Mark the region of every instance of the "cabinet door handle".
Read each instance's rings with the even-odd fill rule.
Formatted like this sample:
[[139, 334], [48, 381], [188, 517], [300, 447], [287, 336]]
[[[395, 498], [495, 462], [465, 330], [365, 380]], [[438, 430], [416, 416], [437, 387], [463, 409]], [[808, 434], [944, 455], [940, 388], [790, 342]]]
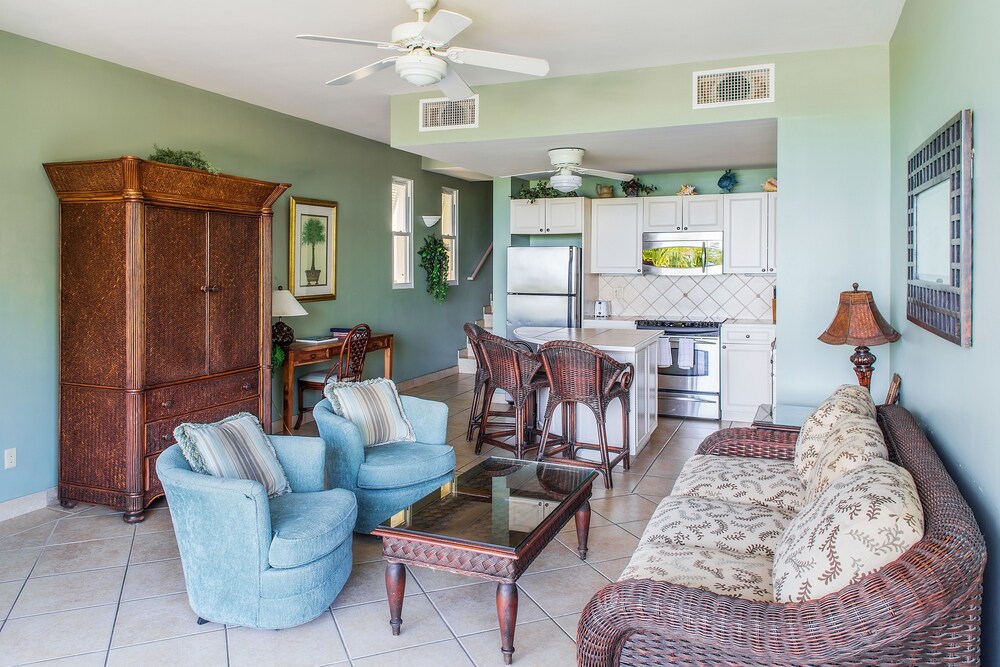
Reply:
[[746, 337], [748, 339], [752, 336], [749, 334], [747, 334]]
[[547, 228], [545, 229], [546, 233], [550, 232], [550, 228]]
[[637, 269], [636, 270], [637, 273], [641, 273], [643, 269], [639, 268]]
[[161, 440], [165, 441], [169, 441], [171, 438], [172, 437], [168, 434], [165, 434], [161, 435]]
[[727, 349], [727, 346], [726, 345], [722, 345], [722, 349]]
[[173, 400], [168, 400], [161, 402], [161, 406], [165, 408], [171, 408], [174, 404]]
[[544, 232], [544, 229], [543, 228], [539, 228], [538, 232], [539, 231], [540, 232]]
[[241, 388], [245, 391], [247, 391], [251, 389], [252, 385], [249, 383], [244, 383]]
[[212, 293], [220, 291], [220, 287], [217, 285], [205, 285], [200, 287], [200, 291], [204, 293]]
[[681, 227], [679, 226], [676, 227], [677, 230], [681, 230]]

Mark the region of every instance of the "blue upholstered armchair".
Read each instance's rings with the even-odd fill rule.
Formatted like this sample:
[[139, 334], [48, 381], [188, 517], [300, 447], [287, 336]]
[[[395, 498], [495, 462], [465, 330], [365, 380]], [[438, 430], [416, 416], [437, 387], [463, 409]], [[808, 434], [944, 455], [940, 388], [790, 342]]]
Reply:
[[263, 486], [257, 481], [224, 478], [192, 472], [178, 445], [171, 446], [159, 456], [156, 470], [165, 490], [181, 557], [190, 605], [200, 619], [255, 628], [279, 629], [299, 625], [320, 615], [340, 592], [352, 569], [352, 531], [358, 510], [353, 493], [340, 489], [324, 490], [325, 447], [319, 438], [269, 436], [293, 491], [269, 500]]
[[451, 479], [455, 465], [454, 448], [445, 444], [449, 407], [444, 403], [400, 395], [404, 414], [413, 426], [417, 442], [401, 442], [365, 447], [359, 431], [354, 423], [335, 414], [328, 399], [323, 399], [314, 409], [314, 417], [327, 448], [326, 470], [327, 482], [330, 487], [347, 489], [355, 493], [358, 503], [358, 514], [355, 532], [368, 533], [380, 523]]

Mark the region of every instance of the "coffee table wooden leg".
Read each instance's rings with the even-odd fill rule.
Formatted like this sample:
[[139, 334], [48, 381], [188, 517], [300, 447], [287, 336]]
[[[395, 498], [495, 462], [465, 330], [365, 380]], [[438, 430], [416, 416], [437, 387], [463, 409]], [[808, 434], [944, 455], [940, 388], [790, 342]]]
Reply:
[[513, 643], [517, 612], [518, 600], [518, 591], [515, 583], [499, 583], [497, 587], [496, 600], [501, 637], [501, 650], [503, 654], [505, 664], [511, 664], [514, 650]]
[[575, 514], [575, 522], [578, 540], [578, 552], [581, 559], [586, 559], [591, 515], [591, 510], [589, 501], [585, 501], [578, 511]]
[[399, 635], [401, 623], [401, 611], [403, 602], [406, 578], [406, 573], [404, 565], [400, 563], [387, 563], [385, 578], [390, 612], [390, 623], [393, 635]]

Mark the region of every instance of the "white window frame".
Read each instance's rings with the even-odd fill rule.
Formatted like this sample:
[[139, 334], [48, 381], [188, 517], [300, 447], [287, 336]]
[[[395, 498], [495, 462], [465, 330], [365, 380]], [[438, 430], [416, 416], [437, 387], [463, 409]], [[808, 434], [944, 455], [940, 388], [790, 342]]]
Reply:
[[451, 212], [452, 228], [453, 234], [447, 236], [444, 232], [444, 226], [442, 222], [442, 239], [445, 241], [452, 239], [452, 252], [449, 257], [449, 271], [450, 277], [448, 281], [448, 285], [459, 285], [459, 279], [459, 190], [452, 188], [442, 187], [442, 219], [444, 216], [444, 199], [445, 195], [451, 195]]
[[[390, 218], [389, 223], [391, 235], [391, 244], [390, 251], [391, 255], [390, 278], [393, 289], [408, 289], [413, 288], [414, 256], [413, 231], [413, 180], [392, 176], [390, 191]], [[396, 212], [392, 204], [392, 195], [396, 185], [405, 185], [405, 200], [403, 204], [403, 212], [406, 218], [404, 231], [396, 231], [393, 223]], [[407, 239], [406, 248], [406, 282], [396, 282], [395, 270], [397, 265], [396, 248], [396, 238], [403, 238]]]

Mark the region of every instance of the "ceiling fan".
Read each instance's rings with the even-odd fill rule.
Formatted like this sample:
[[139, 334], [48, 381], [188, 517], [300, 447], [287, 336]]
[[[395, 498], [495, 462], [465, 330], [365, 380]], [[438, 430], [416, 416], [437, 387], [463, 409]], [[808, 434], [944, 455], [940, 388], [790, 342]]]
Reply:
[[579, 188], [582, 183], [581, 175], [588, 175], [624, 181], [630, 180], [635, 176], [631, 174], [581, 167], [585, 150], [580, 148], [558, 148], [547, 151], [553, 169], [512, 175], [518, 177], [543, 176], [551, 173], [549, 180], [552, 187], [562, 192], [570, 192]]
[[437, 0], [406, 0], [408, 6], [417, 13], [417, 20], [400, 24], [392, 29], [390, 41], [384, 42], [306, 34], [296, 35], [302, 39], [372, 46], [381, 49], [396, 51], [402, 54], [388, 57], [329, 81], [326, 85], [344, 85], [394, 65], [398, 76], [417, 86], [437, 85], [450, 100], [467, 99], [475, 94], [448, 62], [477, 66], [544, 77], [549, 71], [549, 62], [541, 59], [473, 49], [449, 45], [450, 41], [473, 22], [461, 14], [442, 10], [437, 11], [429, 21], [425, 21], [425, 14], [436, 5]]

